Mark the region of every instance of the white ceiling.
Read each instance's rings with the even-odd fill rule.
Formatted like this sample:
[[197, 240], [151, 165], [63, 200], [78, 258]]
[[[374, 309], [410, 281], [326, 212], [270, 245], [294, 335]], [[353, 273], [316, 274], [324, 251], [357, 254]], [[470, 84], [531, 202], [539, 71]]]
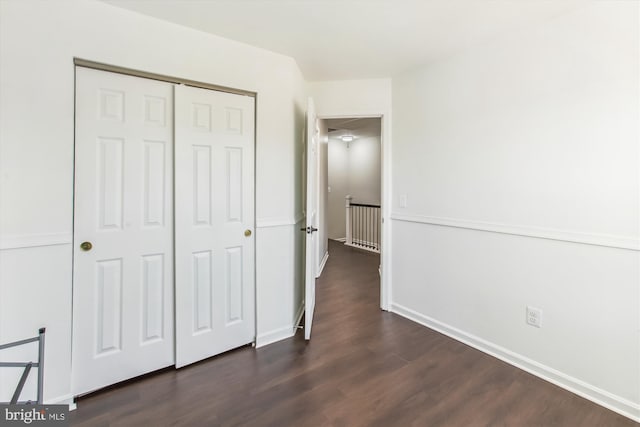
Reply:
[[357, 138], [368, 137], [379, 137], [381, 134], [381, 118], [341, 118], [339, 119], [325, 119], [325, 125], [327, 126], [329, 133], [329, 137], [340, 137], [344, 135], [351, 135]]
[[469, 47], [505, 33], [531, 25], [577, 6], [587, 0], [102, 0], [110, 4], [291, 56], [297, 61], [306, 79], [312, 81], [390, 77], [409, 68]]

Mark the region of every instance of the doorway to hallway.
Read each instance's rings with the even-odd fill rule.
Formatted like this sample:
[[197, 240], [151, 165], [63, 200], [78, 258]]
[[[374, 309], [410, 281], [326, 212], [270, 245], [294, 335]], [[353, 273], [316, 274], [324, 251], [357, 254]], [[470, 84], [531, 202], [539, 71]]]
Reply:
[[318, 167], [318, 216], [320, 233], [318, 237], [318, 277], [322, 271], [330, 252], [328, 242], [331, 240], [377, 253], [381, 250], [382, 221], [381, 208], [382, 193], [381, 188], [381, 117], [351, 117], [345, 118], [319, 119], [320, 141]]
[[[321, 275], [329, 257], [329, 239], [335, 241], [379, 254], [377, 267], [379, 307], [386, 311], [388, 293], [385, 288], [386, 281], [380, 260], [387, 260], [383, 255], [383, 229], [382, 200], [386, 200], [388, 185], [383, 185], [382, 123], [384, 116], [318, 118], [315, 112], [313, 99], [309, 98], [305, 147], [306, 183], [306, 226], [300, 230], [306, 232], [305, 257], [305, 339], [310, 339], [314, 312], [316, 304], [315, 297], [316, 281]], [[338, 221], [330, 226], [330, 211]], [[332, 204], [330, 198], [331, 194], [337, 195]], [[338, 187], [338, 191], [333, 191], [332, 186]], [[330, 237], [330, 227], [334, 230]]]

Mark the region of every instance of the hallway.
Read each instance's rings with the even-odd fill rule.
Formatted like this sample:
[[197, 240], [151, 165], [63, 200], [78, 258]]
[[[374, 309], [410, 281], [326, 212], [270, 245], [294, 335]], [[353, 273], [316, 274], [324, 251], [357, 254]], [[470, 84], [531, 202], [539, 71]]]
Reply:
[[71, 425], [82, 426], [218, 426], [244, 425], [257, 426], [459, 426], [505, 425], [510, 426], [635, 426], [632, 421], [561, 389], [467, 346], [394, 314], [379, 311], [378, 255], [346, 247], [330, 240], [330, 257], [317, 286], [316, 309], [311, 343], [306, 344], [300, 331], [295, 337], [256, 350], [245, 347], [179, 370], [170, 369], [79, 399], [78, 408], [71, 416]]

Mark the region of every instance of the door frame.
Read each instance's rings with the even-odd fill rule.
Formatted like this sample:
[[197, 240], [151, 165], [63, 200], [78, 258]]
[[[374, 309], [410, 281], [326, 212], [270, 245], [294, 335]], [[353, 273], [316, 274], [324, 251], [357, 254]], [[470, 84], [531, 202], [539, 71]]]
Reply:
[[[257, 215], [257, 155], [258, 93], [251, 91], [166, 75], [145, 71], [74, 57], [73, 62], [73, 90], [74, 107], [73, 126], [73, 170], [72, 195], [73, 199], [71, 243], [72, 247], [71, 262], [71, 292], [73, 296], [74, 282], [75, 260], [74, 254], [77, 242], [75, 238], [75, 232], [74, 228], [76, 211], [75, 205], [76, 195], [76, 146], [77, 142], [76, 127], [76, 100], [77, 80], [76, 71], [78, 67], [91, 69], [170, 83], [177, 85], [185, 85], [205, 89], [245, 96], [254, 98], [253, 118], [254, 122], [253, 142], [254, 148], [253, 171], [254, 190], [253, 194], [254, 204], [254, 218], [252, 226], [254, 233], [254, 239], [257, 239]], [[254, 296], [254, 329], [253, 346], [256, 347], [258, 326], [257, 257], [257, 244], [254, 244], [253, 292]], [[71, 326], [71, 351], [73, 351], [74, 330], [72, 321]], [[175, 365], [175, 313], [174, 315], [174, 367]], [[71, 399], [75, 402], [76, 393], [71, 389]], [[73, 376], [73, 354], [70, 358], [71, 370]], [[73, 318], [74, 305], [72, 300], [71, 309], [71, 317]], [[175, 169], [171, 186], [175, 187]], [[173, 231], [175, 237], [175, 215], [174, 217]], [[173, 201], [175, 206], [175, 188]], [[175, 264], [175, 252], [172, 260]], [[173, 290], [175, 296], [175, 280]]]
[[352, 113], [346, 112], [341, 110], [339, 114], [317, 114], [318, 119], [372, 118], [379, 118], [381, 121], [380, 141], [381, 145], [381, 210], [382, 220], [380, 248], [380, 308], [385, 311], [390, 311], [392, 291], [391, 282], [391, 222], [390, 218], [391, 214], [391, 118], [390, 112], [377, 110], [365, 111], [359, 110]]

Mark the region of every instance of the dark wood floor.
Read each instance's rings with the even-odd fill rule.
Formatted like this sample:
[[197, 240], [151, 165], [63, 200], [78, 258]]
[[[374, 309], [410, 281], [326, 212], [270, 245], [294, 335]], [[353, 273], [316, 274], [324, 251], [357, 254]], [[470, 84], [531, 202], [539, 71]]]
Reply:
[[299, 333], [293, 338], [258, 349], [245, 347], [177, 371], [170, 369], [78, 399], [78, 409], [71, 414], [71, 424], [77, 426], [380, 426], [639, 426], [636, 423], [467, 346], [396, 315], [379, 310], [378, 256], [331, 242], [329, 260], [317, 287], [317, 300], [312, 339], [308, 344]]

